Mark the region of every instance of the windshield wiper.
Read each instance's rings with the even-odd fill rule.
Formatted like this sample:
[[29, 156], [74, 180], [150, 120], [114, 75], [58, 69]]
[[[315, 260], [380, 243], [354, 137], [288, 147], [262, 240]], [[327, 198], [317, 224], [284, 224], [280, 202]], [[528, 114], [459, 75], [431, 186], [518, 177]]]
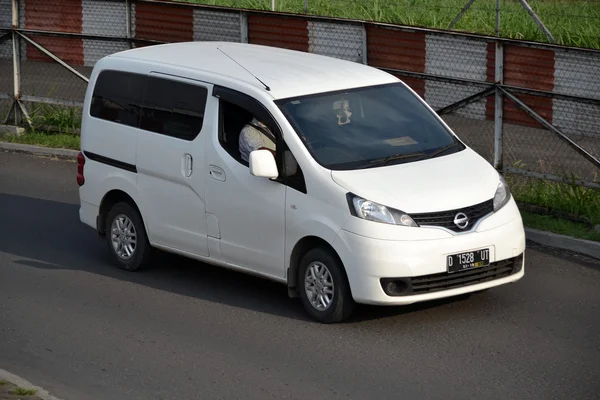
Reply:
[[443, 147], [429, 154], [428, 154], [421, 158], [416, 161], [419, 161], [429, 159], [430, 159], [437, 156], [454, 147], [460, 144], [460, 142], [455, 142], [451, 144]]
[[369, 161], [370, 166], [376, 166], [387, 165], [389, 162], [408, 158], [412, 158], [423, 155], [425, 154], [421, 152], [421, 153], [399, 154], [389, 156], [376, 159]]

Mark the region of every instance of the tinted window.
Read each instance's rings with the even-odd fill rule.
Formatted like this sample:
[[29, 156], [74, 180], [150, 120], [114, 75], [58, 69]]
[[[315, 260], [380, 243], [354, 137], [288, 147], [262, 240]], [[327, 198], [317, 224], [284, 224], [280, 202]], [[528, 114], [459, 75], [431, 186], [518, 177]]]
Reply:
[[93, 94], [91, 103], [90, 114], [94, 117], [130, 126], [138, 127], [145, 82], [146, 78], [142, 75], [124, 72], [112, 71], [107, 70], [100, 73], [97, 79]]
[[464, 147], [420, 101], [417, 97], [401, 84], [392, 84], [357, 89], [342, 93], [328, 93], [293, 99], [287, 99], [280, 102], [280, 106], [316, 161], [327, 168], [334, 169], [347, 169], [364, 168], [413, 161], [431, 156], [446, 155], [452, 152], [459, 151]]
[[142, 116], [140, 128], [154, 132], [190, 141], [196, 138], [202, 127], [207, 96], [207, 88], [162, 78], [149, 78], [144, 98]]

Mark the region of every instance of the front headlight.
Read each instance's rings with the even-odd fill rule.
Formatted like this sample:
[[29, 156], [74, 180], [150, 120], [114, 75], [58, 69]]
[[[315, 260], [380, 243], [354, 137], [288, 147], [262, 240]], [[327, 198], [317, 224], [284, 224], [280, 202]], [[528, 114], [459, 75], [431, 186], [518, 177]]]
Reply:
[[349, 194], [348, 197], [350, 209], [352, 215], [366, 220], [383, 223], [406, 226], [416, 227], [418, 226], [410, 216], [402, 211], [396, 210], [351, 194]]
[[510, 191], [506, 182], [502, 176], [500, 176], [500, 182], [497, 189], [493, 200], [494, 212], [498, 211], [500, 209], [507, 204], [510, 199], [511, 195]]

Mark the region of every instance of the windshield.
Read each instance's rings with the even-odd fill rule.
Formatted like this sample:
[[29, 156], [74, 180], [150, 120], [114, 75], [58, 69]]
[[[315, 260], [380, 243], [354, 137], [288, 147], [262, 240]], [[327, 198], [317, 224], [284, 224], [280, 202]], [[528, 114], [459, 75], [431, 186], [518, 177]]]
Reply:
[[416, 96], [400, 83], [356, 89], [345, 92], [328, 93], [283, 100], [278, 103], [286, 117], [294, 127], [308, 149], [317, 162], [328, 169], [355, 169], [409, 162], [442, 155], [462, 150], [464, 147], [421, 102]]

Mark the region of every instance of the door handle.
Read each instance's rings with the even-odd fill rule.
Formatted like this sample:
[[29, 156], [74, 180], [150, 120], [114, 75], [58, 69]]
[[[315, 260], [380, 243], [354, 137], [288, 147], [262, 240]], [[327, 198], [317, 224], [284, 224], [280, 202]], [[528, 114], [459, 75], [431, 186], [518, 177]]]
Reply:
[[184, 156], [184, 173], [185, 177], [190, 177], [193, 171], [193, 157], [189, 154], [186, 153]]
[[209, 164], [209, 174], [211, 178], [220, 181], [224, 182], [226, 180], [226, 176], [225, 171], [221, 168], [217, 166], [211, 164], [210, 166]]

